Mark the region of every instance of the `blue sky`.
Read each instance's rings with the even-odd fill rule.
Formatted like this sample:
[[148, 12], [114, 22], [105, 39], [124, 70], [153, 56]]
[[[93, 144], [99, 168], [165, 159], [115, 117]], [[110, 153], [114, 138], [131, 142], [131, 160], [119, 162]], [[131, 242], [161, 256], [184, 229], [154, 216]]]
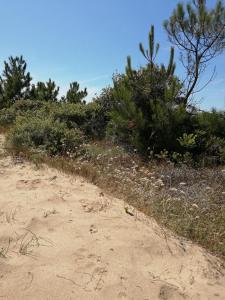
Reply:
[[[144, 61], [138, 49], [139, 42], [147, 42], [147, 35], [151, 24], [155, 24], [156, 39], [161, 45], [159, 58], [161, 62], [167, 62], [169, 53], [169, 43], [161, 24], [170, 14], [178, 1], [174, 0], [54, 0], [0, 0], [1, 7], [0, 26], [0, 56], [1, 70], [4, 61], [8, 56], [22, 54], [25, 58], [34, 81], [44, 81], [52, 78], [60, 86], [62, 95], [67, 89], [71, 81], [79, 81], [83, 87], [87, 85], [89, 92], [89, 100], [92, 95], [111, 83], [112, 74], [116, 72], [123, 72], [125, 67], [127, 55], [131, 55], [134, 66], [144, 65]], [[204, 91], [197, 95], [196, 100], [200, 102], [202, 107], [207, 109], [213, 106], [219, 108], [225, 108], [225, 53], [214, 61], [209, 67], [205, 77], [209, 77], [215, 64], [217, 68], [216, 78]], [[183, 75], [182, 69], [178, 66], [177, 73]], [[213, 5], [216, 1], [208, 0], [209, 5]]]

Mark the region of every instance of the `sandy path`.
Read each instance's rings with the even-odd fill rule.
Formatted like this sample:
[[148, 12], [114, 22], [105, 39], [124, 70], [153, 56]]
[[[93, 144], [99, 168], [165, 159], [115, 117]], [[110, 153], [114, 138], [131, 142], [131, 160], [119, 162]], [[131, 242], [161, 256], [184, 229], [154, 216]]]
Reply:
[[154, 221], [136, 213], [133, 217], [125, 212], [123, 202], [103, 194], [97, 187], [80, 178], [71, 177], [48, 168], [38, 170], [32, 165], [26, 162], [13, 162], [11, 158], [0, 158], [0, 299], [20, 300], [53, 299], [63, 300], [76, 299], [135, 299], [150, 300], [159, 299], [163, 300], [172, 299], [176, 300], [183, 299], [225, 299], [225, 280], [217, 260], [198, 247], [170, 236], [160, 229]]

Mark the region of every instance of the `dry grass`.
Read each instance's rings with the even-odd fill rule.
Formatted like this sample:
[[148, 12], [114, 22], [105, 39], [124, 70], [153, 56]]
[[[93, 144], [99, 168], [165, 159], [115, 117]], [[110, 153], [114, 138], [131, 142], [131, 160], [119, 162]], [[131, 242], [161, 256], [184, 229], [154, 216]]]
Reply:
[[19, 251], [18, 249], [19, 254], [24, 255], [31, 255], [34, 248], [36, 248], [40, 246], [40, 237], [39, 237], [31, 231], [27, 229], [24, 235], [22, 237], [19, 246]]
[[10, 247], [11, 241], [10, 237], [8, 240], [8, 244], [6, 246], [2, 247], [0, 247], [0, 258], [7, 258], [8, 252]]
[[6, 212], [5, 214], [6, 222], [10, 224], [15, 222], [16, 210], [17, 209], [14, 209], [9, 212]]
[[160, 223], [178, 234], [191, 240], [201, 245], [213, 253], [225, 259], [225, 168], [220, 167], [195, 169], [185, 166], [186, 165], [177, 167], [170, 163], [143, 162], [136, 156], [127, 153], [120, 147], [111, 145], [104, 143], [94, 143], [85, 146], [84, 150], [76, 160], [59, 157], [50, 158], [44, 155], [31, 153], [28, 151], [23, 151], [23, 156], [32, 161], [39, 167], [43, 162], [61, 171], [72, 174], [80, 175], [112, 194], [123, 199], [129, 204], [148, 215], [153, 217]]

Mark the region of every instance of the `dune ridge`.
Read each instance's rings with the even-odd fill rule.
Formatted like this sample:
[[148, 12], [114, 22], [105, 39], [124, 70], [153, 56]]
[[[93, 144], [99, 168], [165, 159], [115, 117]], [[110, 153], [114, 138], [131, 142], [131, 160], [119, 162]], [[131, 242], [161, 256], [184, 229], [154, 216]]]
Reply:
[[[152, 300], [156, 299], [165, 300], [193, 299], [200, 300], [225, 299], [225, 283], [224, 270], [221, 265], [221, 261], [193, 243], [174, 236], [169, 232], [159, 227], [153, 219], [146, 217], [120, 200], [105, 194], [102, 190], [82, 178], [70, 176], [59, 172], [46, 166], [40, 169], [29, 163], [21, 160], [15, 160], [8, 156], [0, 156], [0, 298], [12, 300], [32, 299], [36, 300], [51, 299], [133, 299]], [[1, 135], [0, 142], [1, 153], [4, 139]]]

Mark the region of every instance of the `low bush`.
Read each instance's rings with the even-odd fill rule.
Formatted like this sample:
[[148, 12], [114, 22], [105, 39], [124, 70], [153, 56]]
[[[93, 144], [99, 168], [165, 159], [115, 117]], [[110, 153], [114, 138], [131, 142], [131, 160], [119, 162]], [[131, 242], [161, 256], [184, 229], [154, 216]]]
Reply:
[[68, 129], [66, 124], [60, 122], [54, 121], [50, 118], [46, 118], [34, 117], [32, 116], [28, 118], [22, 117], [17, 118], [15, 124], [11, 129], [8, 135], [7, 140], [7, 145], [9, 148], [13, 148], [19, 151], [22, 149], [30, 148], [36, 151], [42, 151], [50, 155], [55, 155], [76, 156], [80, 148], [84, 141], [84, 136], [82, 132], [78, 129]]
[[64, 103], [60, 103], [56, 106], [55, 106], [51, 113], [54, 120], [57, 121], [62, 122], [66, 124], [68, 128], [80, 128], [88, 137], [93, 138], [100, 138], [104, 136], [105, 130], [104, 121], [103, 119], [104, 117], [101, 111], [101, 106], [96, 103], [80, 104]]
[[43, 115], [44, 110], [46, 113], [50, 111], [50, 106], [49, 104], [42, 101], [26, 100], [19, 100], [14, 103], [14, 104], [7, 108], [3, 108], [0, 112], [0, 126], [4, 127], [8, 127], [13, 124], [18, 116], [22, 116], [34, 114], [41, 110]]

